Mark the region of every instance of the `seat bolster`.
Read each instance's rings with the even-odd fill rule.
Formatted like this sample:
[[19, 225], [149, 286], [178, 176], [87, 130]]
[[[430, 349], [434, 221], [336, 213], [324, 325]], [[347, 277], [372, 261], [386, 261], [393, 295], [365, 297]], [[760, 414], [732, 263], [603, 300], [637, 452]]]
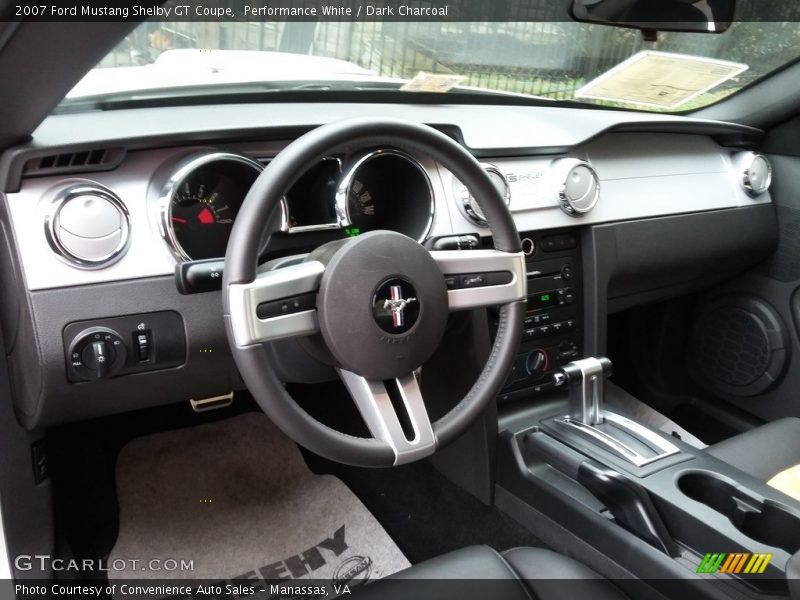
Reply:
[[359, 586], [354, 595], [357, 600], [446, 600], [486, 600], [490, 598], [501, 598], [505, 600], [536, 600], [499, 553], [487, 546], [470, 546], [435, 557], [365, 586]]
[[519, 578], [523, 580], [534, 598], [548, 600], [564, 597], [587, 598], [594, 600], [626, 600], [627, 596], [612, 583], [588, 567], [570, 558], [546, 549], [524, 547], [506, 551], [502, 555]]
[[503, 556], [509, 565], [520, 579], [605, 579], [601, 575], [584, 565], [570, 558], [547, 549], [530, 547], [520, 547], [503, 552]]
[[489, 598], [501, 598], [505, 600], [553, 600], [563, 598], [591, 598], [595, 600], [628, 600], [626, 596], [610, 582], [592, 570], [569, 558], [548, 550], [537, 548], [518, 548], [500, 554], [487, 546], [471, 546], [433, 558], [386, 578], [359, 588], [356, 595], [357, 600], [404, 600], [411, 598], [418, 600], [485, 600]]
[[498, 552], [488, 546], [482, 545], [476, 545], [459, 549], [427, 560], [392, 576], [398, 579], [517, 579], [516, 574]]
[[729, 439], [711, 446], [706, 450], [709, 454], [765, 482], [769, 480], [778, 473], [800, 463], [800, 418], [789, 417], [777, 420], [740, 434]]

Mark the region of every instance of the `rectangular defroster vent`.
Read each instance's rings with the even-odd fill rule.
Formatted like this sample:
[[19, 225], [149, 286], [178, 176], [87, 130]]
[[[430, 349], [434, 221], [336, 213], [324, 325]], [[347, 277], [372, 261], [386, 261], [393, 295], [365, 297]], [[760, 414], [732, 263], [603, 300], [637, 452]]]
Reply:
[[120, 164], [126, 151], [122, 148], [99, 149], [85, 150], [46, 155], [29, 159], [23, 167], [23, 176], [27, 177], [60, 174], [76, 173], [101, 170], [111, 170]]

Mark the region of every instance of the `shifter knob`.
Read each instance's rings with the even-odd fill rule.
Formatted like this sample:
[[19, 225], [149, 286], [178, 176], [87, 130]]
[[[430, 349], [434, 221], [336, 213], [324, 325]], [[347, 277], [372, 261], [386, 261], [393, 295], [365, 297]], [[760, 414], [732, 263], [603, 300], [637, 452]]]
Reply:
[[603, 390], [604, 380], [612, 373], [612, 364], [609, 358], [603, 357], [592, 357], [571, 362], [565, 365], [553, 374], [552, 379], [555, 386], [568, 386], [569, 392], [570, 418], [588, 425], [597, 425], [601, 420], [601, 407], [604, 395]]

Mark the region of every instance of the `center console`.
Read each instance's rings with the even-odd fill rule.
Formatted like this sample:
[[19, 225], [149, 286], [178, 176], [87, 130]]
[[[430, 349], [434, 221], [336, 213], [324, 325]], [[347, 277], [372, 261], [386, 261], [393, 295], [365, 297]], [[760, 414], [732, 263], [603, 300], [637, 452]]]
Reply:
[[573, 229], [521, 234], [523, 250], [526, 255], [527, 289], [527, 310], [522, 333], [522, 341], [516, 361], [504, 387], [497, 399], [501, 402], [507, 402], [531, 396], [537, 396], [553, 388], [552, 376], [561, 366], [582, 356], [582, 298], [581, 259], [578, 233]]
[[574, 229], [522, 235], [527, 258], [528, 298], [522, 341], [515, 365], [498, 400], [499, 438], [494, 496], [495, 504], [537, 534], [604, 573], [623, 573], [640, 587], [625, 589], [632, 598], [800, 598], [800, 568], [800, 504], [751, 476], [699, 449], [649, 426], [625, 410], [638, 402], [607, 380], [613, 368], [608, 358], [584, 356], [583, 290], [580, 239]]
[[[651, 428], [613, 407], [624, 405], [625, 392], [605, 381], [612, 368], [609, 359], [589, 357], [568, 363], [550, 375], [551, 383], [564, 393], [526, 404], [524, 409], [500, 414], [500, 439], [495, 504], [534, 530], [550, 520], [562, 539], [564, 528], [591, 545], [604, 559], [642, 579], [668, 597], [717, 598], [800, 598], [793, 586], [792, 573], [800, 573], [800, 504], [760, 481], [696, 447]], [[635, 597], [648, 597], [641, 589], [634, 593]]]

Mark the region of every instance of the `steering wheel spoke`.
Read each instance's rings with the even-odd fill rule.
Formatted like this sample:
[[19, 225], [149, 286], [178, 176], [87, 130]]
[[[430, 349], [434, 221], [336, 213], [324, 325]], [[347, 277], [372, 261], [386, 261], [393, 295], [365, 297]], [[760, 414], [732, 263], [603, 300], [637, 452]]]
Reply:
[[513, 253], [487, 249], [481, 250], [454, 250], [432, 251], [432, 255], [446, 279], [448, 291], [448, 303], [451, 311], [506, 304], [526, 298], [526, 274], [524, 253]]
[[394, 465], [405, 464], [433, 454], [436, 449], [436, 440], [416, 376], [412, 373], [396, 379], [385, 381], [369, 380], [348, 370], [338, 369], [339, 374], [373, 436], [389, 445], [393, 450], [395, 457]]
[[233, 284], [228, 287], [231, 330], [236, 344], [242, 347], [269, 341], [313, 334], [319, 330], [316, 307], [316, 296], [325, 267], [319, 261], [309, 261], [261, 273], [251, 282]]

